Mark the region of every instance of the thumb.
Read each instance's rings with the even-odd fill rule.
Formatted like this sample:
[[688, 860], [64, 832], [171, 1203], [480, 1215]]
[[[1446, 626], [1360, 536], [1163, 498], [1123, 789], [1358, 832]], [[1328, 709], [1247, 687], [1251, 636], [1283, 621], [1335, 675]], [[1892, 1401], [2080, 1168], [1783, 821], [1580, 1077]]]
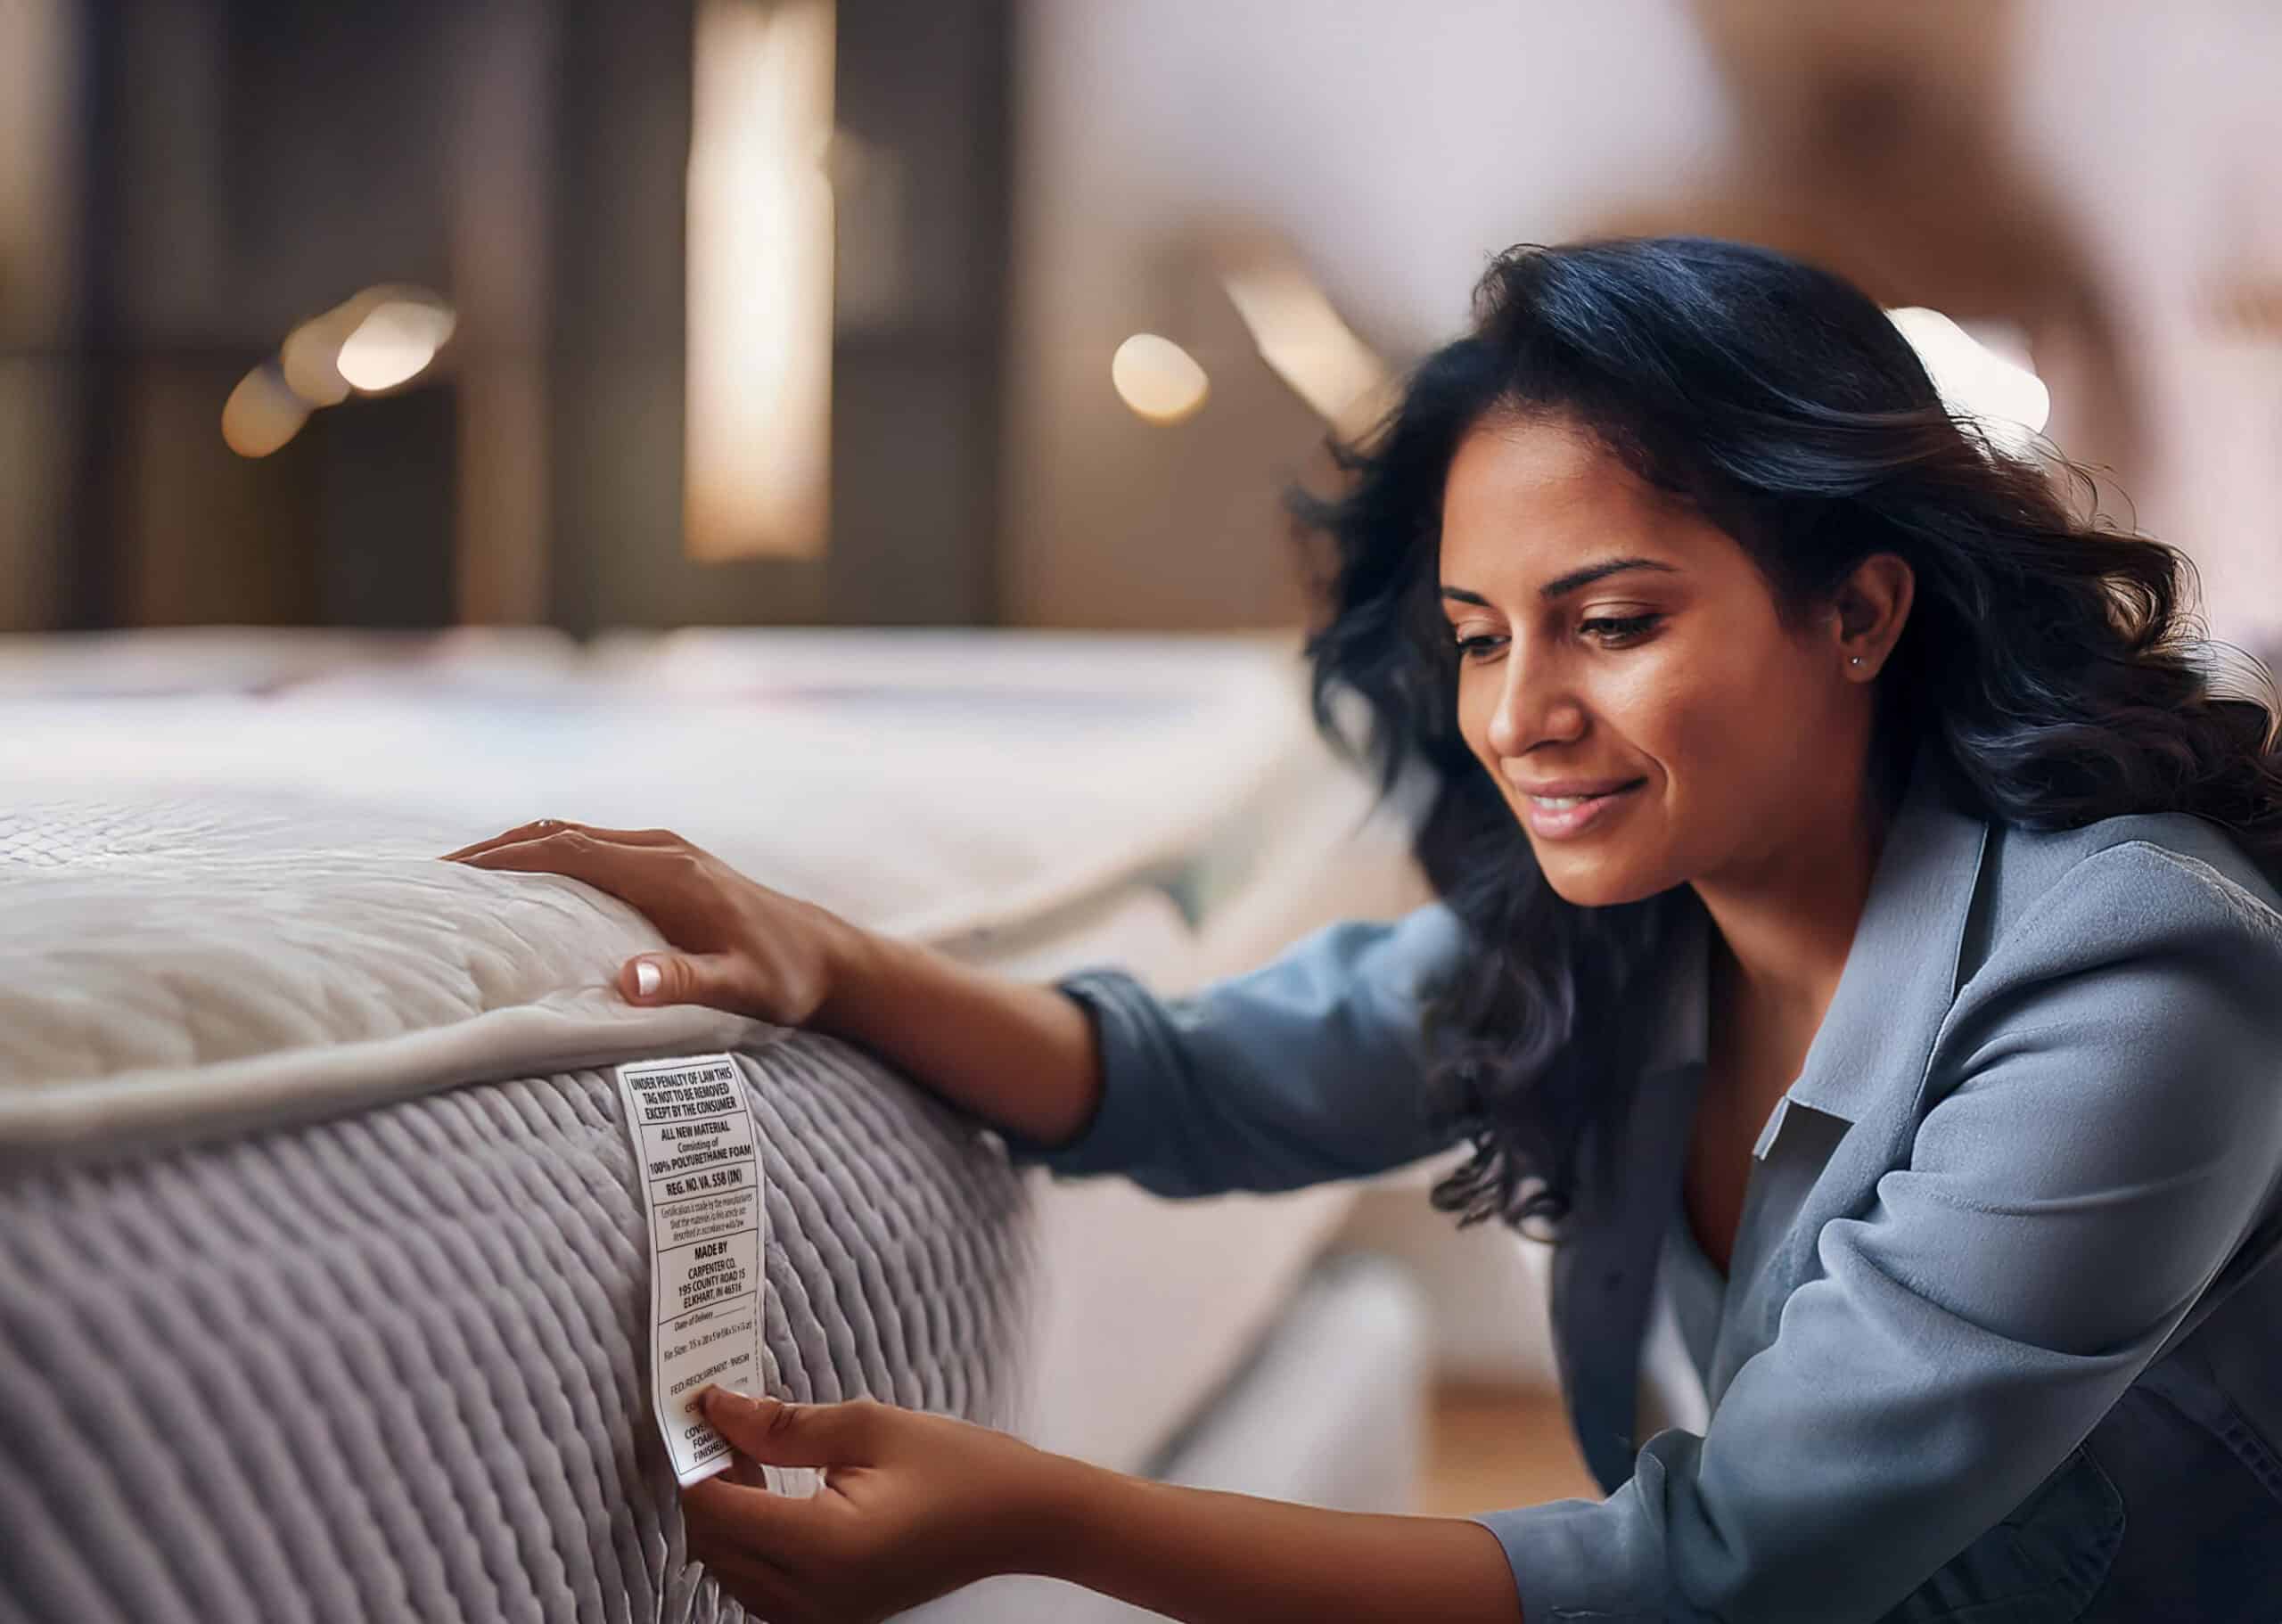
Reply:
[[707, 1389], [699, 1400], [705, 1418], [741, 1453], [762, 1464], [792, 1466], [827, 1466], [861, 1464], [861, 1413], [858, 1407], [842, 1404], [798, 1405], [764, 1397], [758, 1399], [718, 1386]]
[[731, 955], [686, 955], [652, 952], [626, 962], [618, 977], [619, 988], [629, 1002], [651, 1005], [699, 1004], [730, 1009], [736, 1007], [735, 983], [737, 962]]

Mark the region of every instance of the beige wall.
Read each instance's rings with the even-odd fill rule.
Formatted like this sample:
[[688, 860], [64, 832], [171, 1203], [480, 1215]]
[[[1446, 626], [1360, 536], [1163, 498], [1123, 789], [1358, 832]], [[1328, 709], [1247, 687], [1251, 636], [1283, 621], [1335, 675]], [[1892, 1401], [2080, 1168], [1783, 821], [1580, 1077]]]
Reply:
[[[1015, 624], [1194, 628], [1289, 623], [1303, 612], [1276, 493], [1288, 477], [1318, 473], [1322, 425], [1262, 364], [1203, 258], [1202, 234], [1235, 221], [1279, 233], [1301, 253], [1357, 330], [1391, 357], [1410, 358], [1456, 330], [1486, 256], [1520, 238], [1560, 234], [1609, 190], [1687, 170], [1718, 148], [1719, 111], [1703, 55], [1678, 10], [1638, 0], [1574, 8], [1453, 0], [1430, 6], [1317, 0], [1028, 0], [1021, 21], [1002, 605]], [[1109, 386], [1110, 354], [1133, 331], [1158, 331], [1191, 349], [1212, 377], [1204, 411], [1171, 430], [1147, 427], [1120, 406]]]
[[[1029, 0], [1022, 13], [1003, 606], [1016, 623], [1204, 627], [1287, 619], [1300, 608], [1273, 500], [1282, 477], [1311, 468], [1318, 427], [1252, 354], [1194, 246], [1203, 232], [1232, 219], [1276, 231], [1296, 246], [1362, 334], [1400, 362], [1455, 332], [1483, 258], [1500, 247], [1634, 219], [1695, 230], [1786, 226], [1781, 209], [1822, 210], [1795, 238], [1857, 249], [1856, 275], [1895, 269], [1896, 291], [1929, 288], [1962, 316], [2012, 319], [2030, 332], [2056, 396], [2051, 433], [2064, 451], [2101, 463], [2143, 528], [2184, 546], [2201, 566], [2213, 630], [2253, 645], [2282, 644], [2282, 10], [2228, 0], [1982, 0], [1852, 13], [1810, 0], [1625, 0], [1588, 7], [1461, 0], [1424, 8], [1393, 0]], [[1213, 376], [1212, 401], [1186, 425], [1152, 430], [1124, 412], [1107, 386], [1108, 355], [1128, 332], [1153, 328], [1190, 346]], [[1884, 133], [1895, 144], [1835, 188], [1818, 152], [1770, 168], [1770, 135], [1818, 114], [1814, 144], [1879, 135], [1874, 114], [1908, 70], [1920, 95]], [[1822, 70], [1821, 100], [1770, 94]], [[1816, 27], [1740, 26], [1794, 9]], [[1990, 193], [1979, 212], [1955, 206], [1971, 179]], [[2221, 313], [2265, 298], [2263, 325]], [[1960, 95], [1991, 100], [1979, 111], [1945, 107]]]
[[[2138, 466], [2117, 470], [2146, 529], [2185, 547], [2199, 564], [2214, 634], [2271, 651], [2282, 646], [2282, 8], [2229, 0], [2194, 0], [2155, 8], [2127, 0], [2038, 0], [2023, 7], [2016, 103], [2020, 146], [2065, 201], [2115, 309], [2127, 367], [2144, 405], [2147, 441]], [[2245, 295], [2266, 300], [2263, 324], [2244, 319]]]

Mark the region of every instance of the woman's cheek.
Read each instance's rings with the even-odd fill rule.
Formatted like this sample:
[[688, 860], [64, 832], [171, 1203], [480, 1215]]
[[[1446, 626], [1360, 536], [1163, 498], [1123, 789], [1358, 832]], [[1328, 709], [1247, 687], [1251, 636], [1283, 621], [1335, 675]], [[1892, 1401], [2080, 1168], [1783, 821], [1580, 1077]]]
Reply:
[[1488, 738], [1498, 696], [1497, 684], [1486, 680], [1483, 669], [1470, 664], [1461, 667], [1457, 683], [1457, 719], [1461, 735], [1473, 754], [1494, 776], [1498, 772], [1498, 759]]

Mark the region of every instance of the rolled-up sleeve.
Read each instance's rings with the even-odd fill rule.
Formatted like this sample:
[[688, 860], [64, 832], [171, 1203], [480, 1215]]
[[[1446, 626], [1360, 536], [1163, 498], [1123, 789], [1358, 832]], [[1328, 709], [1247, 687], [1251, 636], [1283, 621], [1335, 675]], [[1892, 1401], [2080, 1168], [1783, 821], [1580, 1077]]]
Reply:
[[1610, 1498], [1491, 1513], [1482, 1519], [1506, 1546], [1529, 1624], [1574, 1620], [1809, 1620], [1823, 1624], [1877, 1620], [2022, 1501], [2079, 1446], [2136, 1379], [2274, 1199], [2282, 1146], [2282, 954], [2271, 915], [2202, 865], [2137, 843], [2090, 856], [2024, 918], [1965, 989], [1936, 1043], [1909, 1162], [1883, 1177], [1864, 1215], [1825, 1225], [1816, 1240], [1819, 1273], [1789, 1296], [1771, 1343], [1740, 1368], [1702, 1436], [1672, 1430], [1647, 1441], [1630, 1481]]
[[1439, 903], [1391, 923], [1343, 923], [1312, 934], [1263, 967], [1178, 998], [1161, 998], [1119, 970], [1088, 970], [1056, 983], [1089, 1013], [1098, 1040], [1104, 1089], [1091, 1124], [1072, 1144], [1055, 1149], [1010, 1139], [1015, 1157], [1066, 1175], [1122, 1173], [1160, 1194], [1190, 1196], [1238, 1190], [1273, 1191], [1381, 1171], [1419, 1159], [1450, 1142], [1425, 1096], [1428, 1047], [1423, 1027], [1424, 1004], [1462, 950], [1463, 925]]

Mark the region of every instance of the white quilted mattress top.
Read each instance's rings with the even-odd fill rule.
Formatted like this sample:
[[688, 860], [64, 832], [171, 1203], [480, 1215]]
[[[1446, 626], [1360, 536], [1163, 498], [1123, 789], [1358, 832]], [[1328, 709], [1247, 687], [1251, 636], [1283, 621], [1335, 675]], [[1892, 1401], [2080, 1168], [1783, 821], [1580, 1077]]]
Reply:
[[436, 862], [442, 829], [412, 819], [299, 798], [216, 791], [152, 795], [123, 788], [99, 800], [22, 801], [0, 813], [0, 1151], [161, 1141], [180, 1132], [238, 1130], [326, 1115], [461, 1082], [748, 1042], [768, 1029], [712, 1010], [637, 1010], [607, 984], [624, 956], [661, 943], [646, 922], [617, 900], [555, 876], [509, 876]]
[[438, 853], [536, 816], [677, 828], [763, 880], [880, 928], [958, 944], [1177, 869], [1300, 791], [1359, 789], [1322, 759], [1301, 718], [1288, 643], [718, 633], [611, 644], [571, 660], [549, 644], [409, 663], [328, 660], [272, 687], [277, 668], [231, 644], [226, 683], [170, 692], [101, 692], [131, 660], [90, 660], [82, 648], [0, 660], [0, 1144], [26, 1145], [325, 1112], [507, 1070], [523, 1072], [749, 1040], [763, 1029], [711, 1011], [633, 1009], [608, 984], [620, 961], [661, 941], [632, 909], [574, 882], [441, 865]]

